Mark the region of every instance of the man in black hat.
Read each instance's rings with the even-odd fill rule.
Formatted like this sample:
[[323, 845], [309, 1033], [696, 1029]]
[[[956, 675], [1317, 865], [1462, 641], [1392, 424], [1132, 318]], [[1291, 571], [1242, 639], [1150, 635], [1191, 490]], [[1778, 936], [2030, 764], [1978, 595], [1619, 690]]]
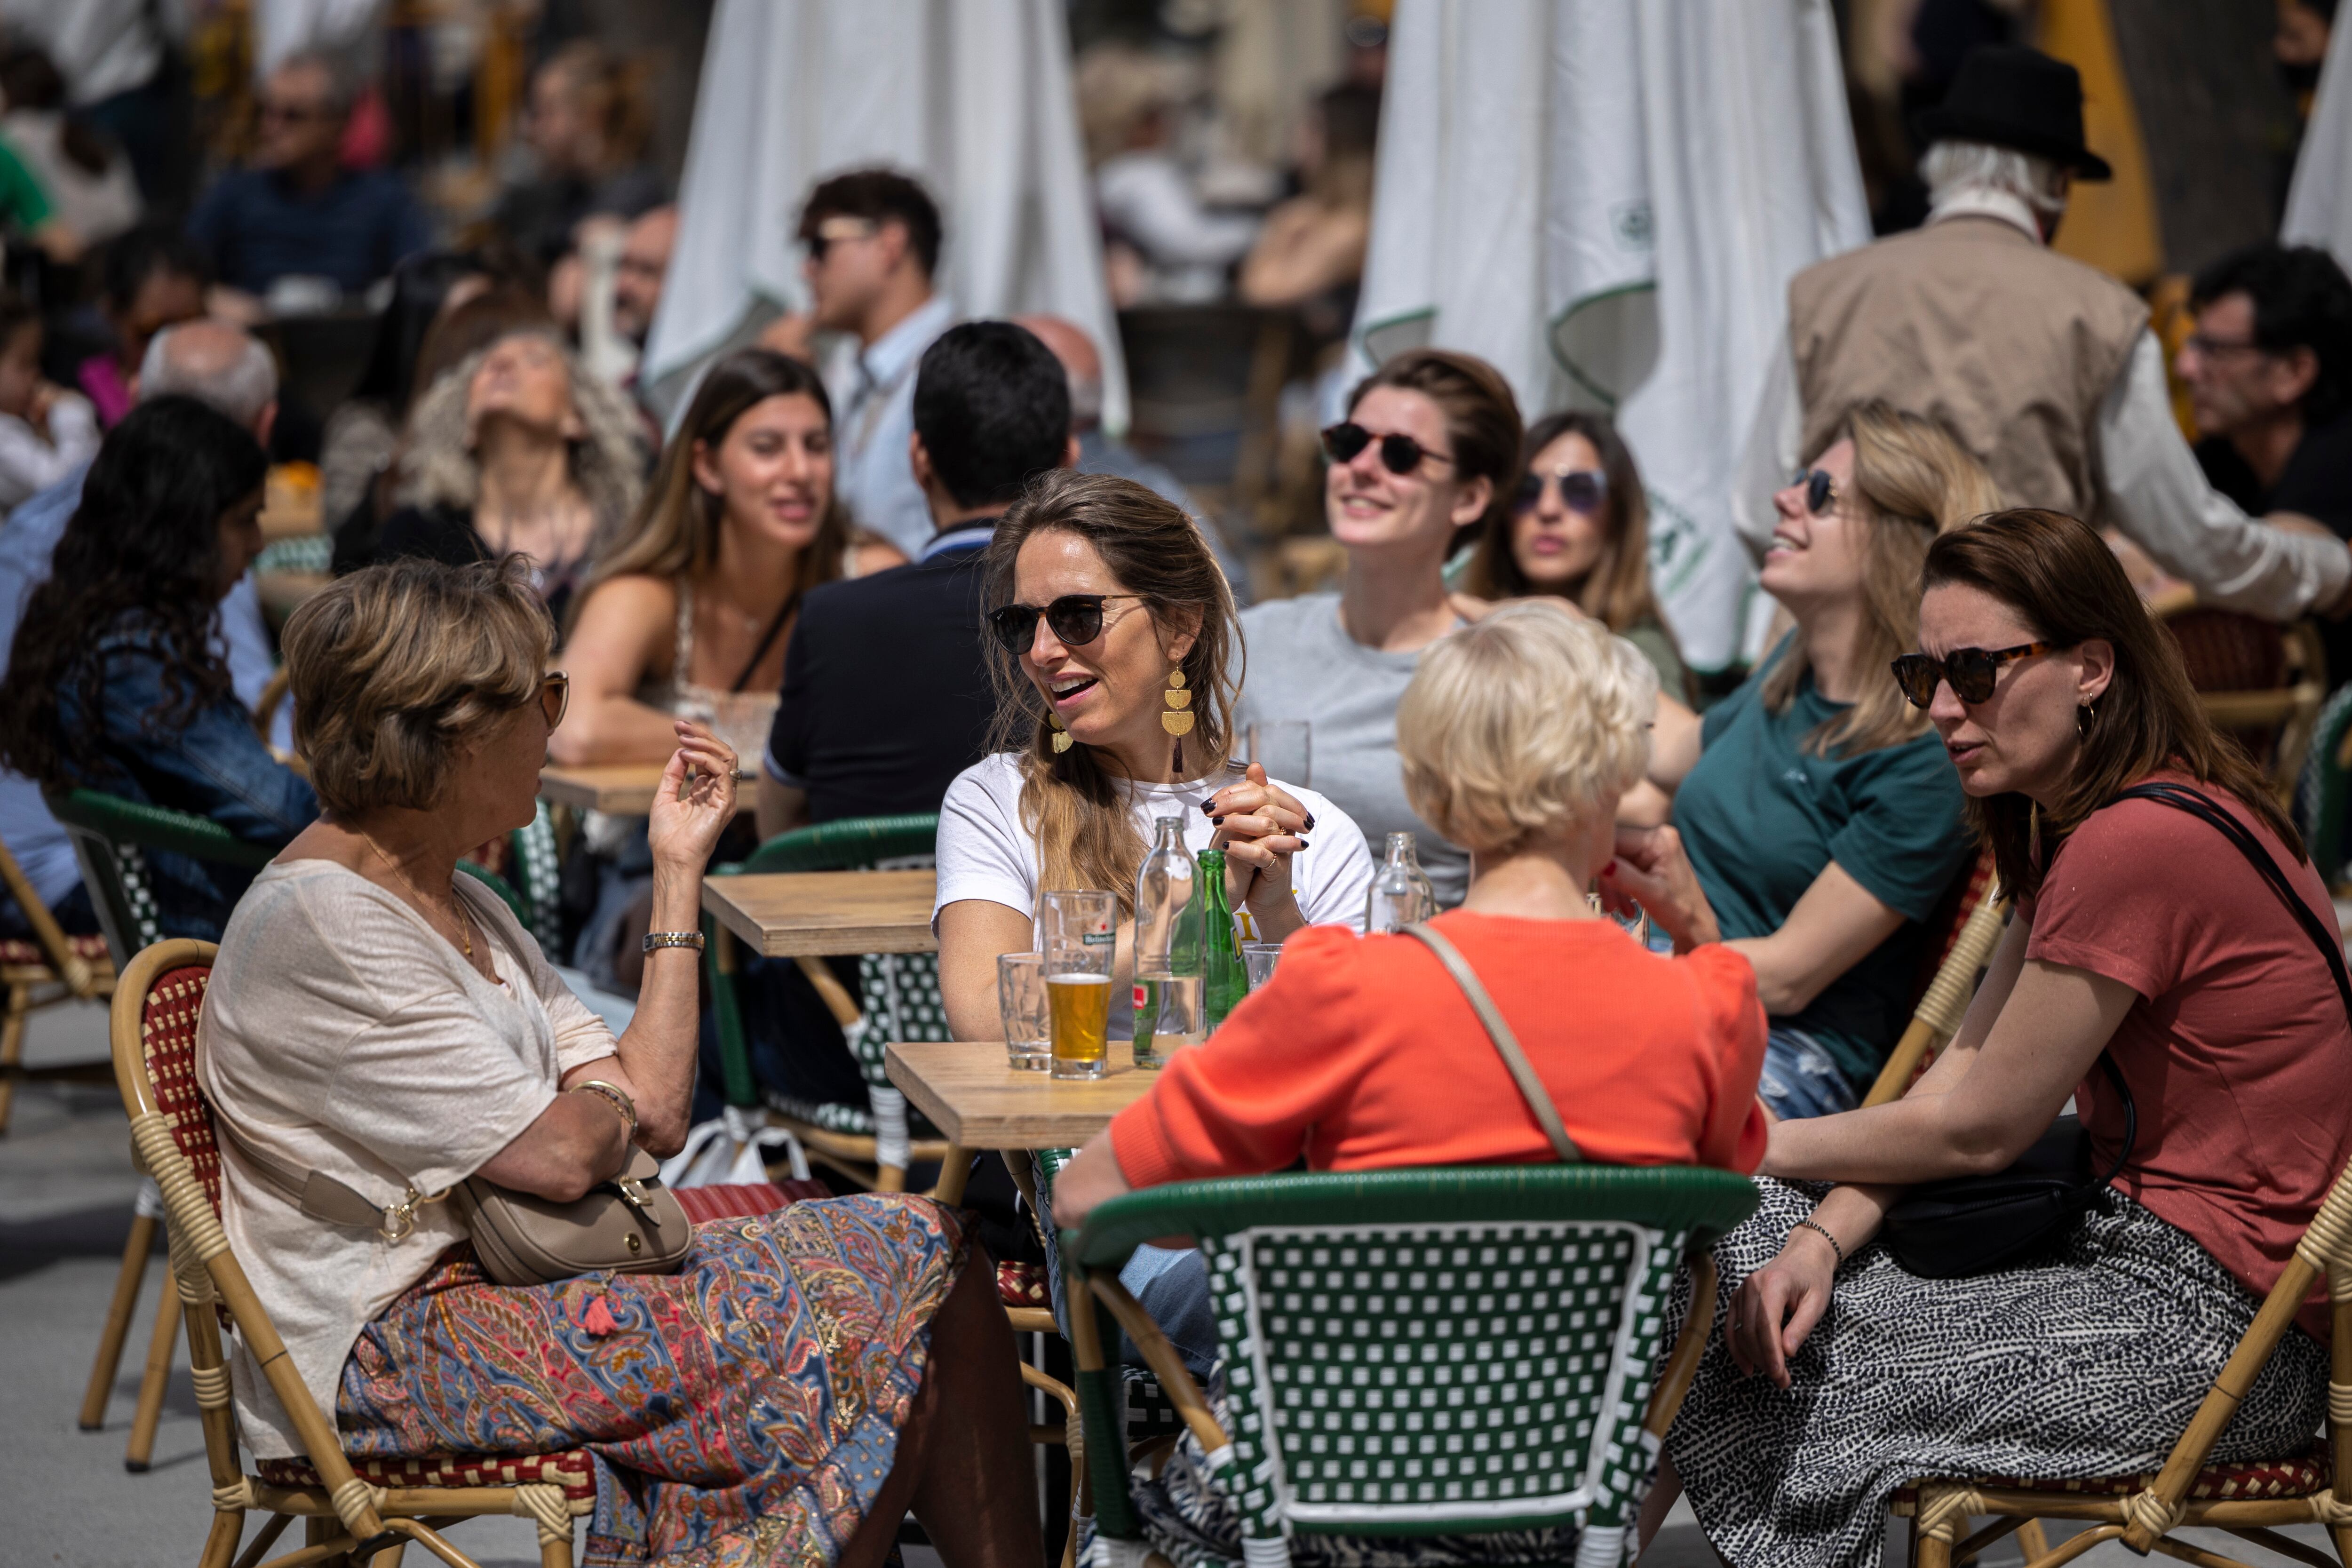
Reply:
[[2110, 168], [2084, 142], [2080, 79], [2073, 67], [2028, 47], [1979, 47], [1965, 58], [1944, 103], [1919, 117], [1932, 211], [1926, 226], [1814, 265], [1790, 282], [1789, 356], [1772, 369], [1745, 457], [1735, 510], [1743, 537], [1759, 557], [1770, 542], [1771, 497], [1800, 461], [1818, 462], [1852, 407], [1873, 397], [1939, 420], [1989, 468], [2011, 505], [2051, 508], [2120, 531], [2209, 603], [2287, 621], [2315, 610], [2336, 614], [2352, 584], [2352, 553], [2326, 530], [2303, 518], [2252, 519], [2209, 485], [2171, 416], [2162, 355], [2142, 300], [2110, 277], [2048, 250], [2074, 180], [2105, 181]]

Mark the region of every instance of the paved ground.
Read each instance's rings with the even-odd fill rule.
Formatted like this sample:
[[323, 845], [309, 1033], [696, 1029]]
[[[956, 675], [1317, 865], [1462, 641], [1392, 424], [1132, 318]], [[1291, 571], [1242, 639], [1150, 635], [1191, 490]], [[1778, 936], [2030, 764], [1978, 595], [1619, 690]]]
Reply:
[[[79, 1432], [75, 1419], [118, 1265], [136, 1187], [120, 1103], [110, 1088], [48, 1086], [23, 1090], [0, 1150], [0, 1492], [8, 1518], [0, 1563], [13, 1568], [173, 1568], [194, 1561], [209, 1518], [209, 1481], [184, 1356], [166, 1404], [151, 1472], [127, 1475], [121, 1458], [149, 1332], [168, 1270], [158, 1250], [103, 1431]], [[103, 1058], [104, 1013], [93, 1007], [50, 1012], [36, 1020], [27, 1048], [31, 1063]], [[533, 1527], [520, 1520], [486, 1520], [457, 1527], [452, 1539], [489, 1568], [538, 1568]], [[1717, 1561], [1685, 1506], [1643, 1561], [1645, 1568], [1710, 1568]], [[2075, 1560], [2095, 1568], [2137, 1563], [2111, 1542]], [[907, 1568], [940, 1568], [928, 1548], [907, 1547]], [[2016, 1563], [2015, 1548], [2005, 1543], [1986, 1558], [1989, 1563]], [[2325, 1550], [2325, 1536], [2312, 1526], [2293, 1532]], [[1889, 1563], [1901, 1563], [1900, 1537], [1890, 1533]], [[2242, 1545], [2250, 1562], [2279, 1561]], [[408, 1556], [413, 1568], [432, 1561], [419, 1549]]]

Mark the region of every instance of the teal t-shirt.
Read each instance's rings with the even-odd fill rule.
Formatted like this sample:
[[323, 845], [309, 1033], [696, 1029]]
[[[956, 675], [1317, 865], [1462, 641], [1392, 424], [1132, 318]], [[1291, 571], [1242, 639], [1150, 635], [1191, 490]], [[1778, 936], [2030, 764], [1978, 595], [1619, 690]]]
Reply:
[[1801, 896], [1832, 859], [1868, 892], [1907, 918], [1906, 923], [1823, 990], [1803, 1012], [1772, 1020], [1810, 1034], [1828, 1050], [1859, 1092], [1867, 1089], [1907, 1023], [1920, 967], [1924, 927], [1954, 876], [1971, 860], [1977, 846], [1961, 818], [1963, 793], [1939, 739], [1932, 730], [1910, 742], [1847, 757], [1816, 755], [1801, 748], [1810, 731], [1845, 710], [1820, 695], [1809, 673], [1784, 713], [1769, 713], [1760, 693], [1769, 658], [1754, 676], [1704, 716], [1702, 754], [1676, 794], [1673, 818], [1725, 938], [1759, 938], [1778, 931]]

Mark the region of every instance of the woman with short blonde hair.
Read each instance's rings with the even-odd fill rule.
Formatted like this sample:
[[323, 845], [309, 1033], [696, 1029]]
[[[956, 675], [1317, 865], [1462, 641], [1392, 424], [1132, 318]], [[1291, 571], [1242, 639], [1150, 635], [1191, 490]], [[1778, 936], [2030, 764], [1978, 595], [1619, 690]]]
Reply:
[[[734, 756], [706, 731], [682, 721], [650, 814], [655, 929], [633, 1019], [619, 1037], [572, 994], [505, 903], [457, 864], [469, 847], [530, 821], [548, 735], [562, 716], [566, 678], [545, 670], [553, 631], [519, 557], [461, 567], [398, 560], [342, 577], [295, 612], [284, 637], [299, 741], [328, 810], [255, 878], [223, 933], [198, 1032], [196, 1073], [223, 1131], [222, 1218], [304, 1382], [354, 1456], [511, 1455], [583, 1447], [598, 1468], [594, 1555], [652, 1563], [744, 1559], [879, 1568], [910, 1505], [956, 1564], [1035, 1563], [1039, 1552], [1009, 1334], [989, 1267], [958, 1216], [918, 1198], [866, 1196], [700, 1225], [677, 1273], [586, 1275], [535, 1288], [492, 1284], [453, 1205], [432, 1200], [473, 1176], [521, 1194], [570, 1204], [614, 1179], [637, 1151], [666, 1156], [683, 1144], [696, 1068], [700, 876], [734, 803]], [[403, 1237], [314, 1217], [289, 1196], [290, 1172], [327, 1175], [387, 1209], [415, 1199]], [[265, 1458], [300, 1451], [289, 1420], [241, 1347], [232, 1368], [244, 1437]]]
[[1795, 625], [1746, 683], [1700, 718], [1674, 704], [1661, 710], [1650, 778], [1674, 794], [1673, 826], [1629, 835], [1620, 847], [1618, 885], [1653, 912], [1721, 936], [1750, 959], [1774, 1029], [1761, 1090], [1782, 1118], [1833, 1113], [1858, 1105], [1908, 1020], [1928, 921], [1974, 852], [1961, 816], [1961, 794], [1940, 744], [1883, 676], [1890, 659], [1916, 646], [1920, 572], [1931, 542], [2000, 503], [1998, 489], [1981, 465], [1936, 421], [1873, 401], [1854, 407], [1826, 449], [1774, 497], [1779, 518], [1759, 578]]
[[[1472, 879], [1464, 903], [1419, 927], [1465, 962], [1519, 1044], [1583, 1159], [1601, 1164], [1704, 1164], [1750, 1172], [1765, 1147], [1766, 1121], [1754, 1096], [1767, 1029], [1748, 962], [1677, 929], [1675, 956], [1647, 952], [1591, 901], [1612, 854], [1618, 795], [1640, 777], [1656, 683], [1633, 647], [1554, 600], [1514, 603], [1428, 648], [1398, 708], [1397, 741], [1413, 807], [1471, 849]], [[1074, 1227], [1108, 1197], [1162, 1183], [1307, 1168], [1339, 1172], [1420, 1165], [1549, 1163], [1558, 1155], [1440, 953], [1412, 931], [1365, 937], [1318, 926], [1288, 940], [1276, 972], [1203, 1046], [1178, 1052], [1147, 1092], [1083, 1149], [1053, 1186], [1054, 1220]], [[1205, 1556], [1237, 1557], [1238, 1528], [1189, 1436], [1137, 1496], [1154, 1537], [1183, 1540]], [[1197, 1262], [1160, 1276], [1142, 1299], [1163, 1327], [1192, 1321], [1184, 1291], [1204, 1300], [1206, 1278]], [[1517, 1561], [1566, 1561], [1574, 1542], [1547, 1536], [1514, 1542]], [[1178, 1342], [1190, 1359], [1208, 1360], [1216, 1345]]]

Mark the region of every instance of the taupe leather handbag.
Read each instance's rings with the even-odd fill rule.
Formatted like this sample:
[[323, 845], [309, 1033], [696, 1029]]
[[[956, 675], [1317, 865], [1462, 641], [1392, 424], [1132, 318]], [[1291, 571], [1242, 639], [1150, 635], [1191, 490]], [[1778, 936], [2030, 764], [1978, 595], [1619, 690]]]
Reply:
[[476, 1175], [440, 1194], [424, 1196], [411, 1184], [400, 1203], [380, 1207], [337, 1178], [311, 1170], [298, 1182], [292, 1172], [253, 1148], [221, 1119], [215, 1119], [224, 1140], [261, 1177], [310, 1217], [346, 1227], [376, 1231], [394, 1244], [410, 1233], [419, 1205], [446, 1200], [467, 1225], [479, 1261], [493, 1283], [512, 1287], [539, 1286], [589, 1273], [669, 1273], [677, 1269], [692, 1239], [692, 1226], [678, 1200], [659, 1180], [657, 1164], [645, 1150], [633, 1146], [623, 1173], [568, 1204], [508, 1189]]

